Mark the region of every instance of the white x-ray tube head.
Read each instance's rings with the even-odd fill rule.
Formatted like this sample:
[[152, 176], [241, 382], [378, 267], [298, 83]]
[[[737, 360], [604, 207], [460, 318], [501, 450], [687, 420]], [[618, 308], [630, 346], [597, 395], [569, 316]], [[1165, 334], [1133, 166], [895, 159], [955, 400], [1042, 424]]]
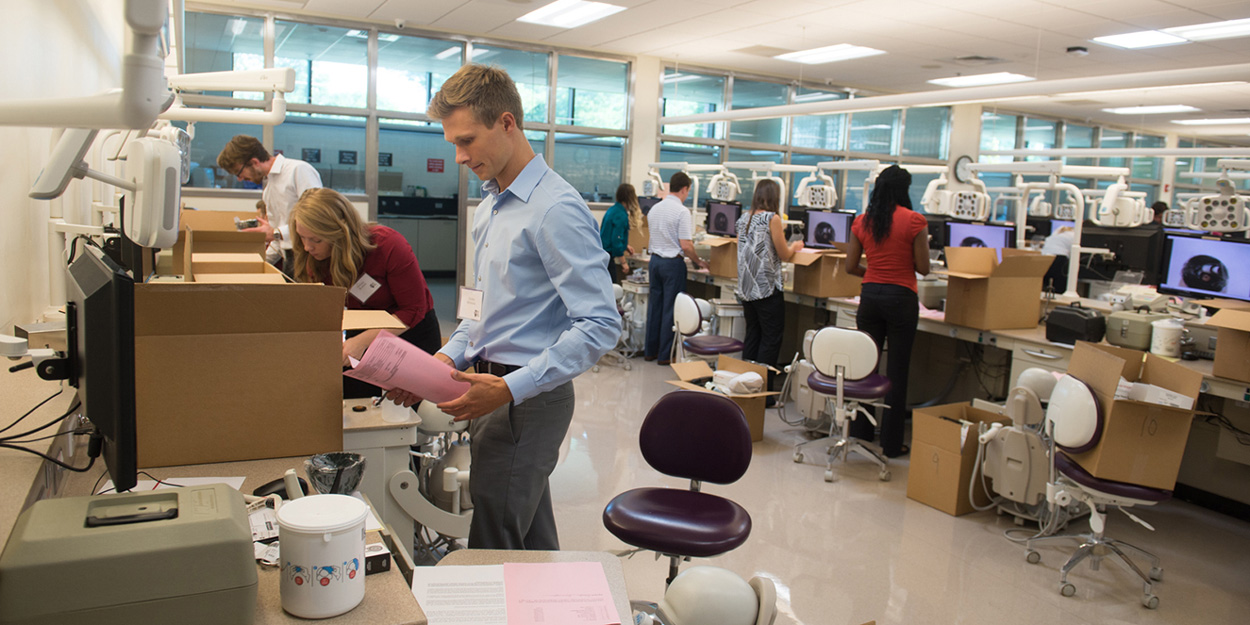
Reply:
[[179, 215], [181, 156], [177, 147], [168, 141], [153, 137], [145, 137], [128, 142], [124, 150], [125, 164], [125, 179], [134, 183], [135, 190], [125, 192], [125, 217], [123, 225], [126, 236], [143, 247], [162, 248], [171, 247], [176, 242], [179, 225]]

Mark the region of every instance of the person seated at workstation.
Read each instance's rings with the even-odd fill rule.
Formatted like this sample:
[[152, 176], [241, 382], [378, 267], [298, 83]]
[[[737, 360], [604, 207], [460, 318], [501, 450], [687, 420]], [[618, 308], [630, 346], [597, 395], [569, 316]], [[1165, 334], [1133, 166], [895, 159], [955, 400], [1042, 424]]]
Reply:
[[[736, 225], [738, 240], [738, 282], [734, 293], [742, 303], [746, 326], [742, 358], [776, 367], [785, 326], [785, 309], [781, 263], [790, 260], [803, 245], [802, 241], [786, 242], [784, 225], [778, 213], [780, 202], [780, 187], [775, 181], [765, 179], [756, 183], [750, 211], [741, 216]], [[770, 371], [770, 381], [774, 374]]]
[[636, 252], [628, 243], [631, 225], [641, 223], [641, 212], [635, 189], [630, 183], [623, 183], [617, 188], [615, 196], [616, 203], [608, 209], [603, 218], [600, 229], [601, 240], [605, 250], [609, 253], [609, 272], [613, 284], [619, 284], [622, 278], [630, 272], [626, 254], [632, 255]]
[[[385, 226], [365, 223], [354, 206], [339, 192], [326, 188], [315, 188], [305, 192], [294, 207], [291, 216], [295, 270], [294, 277], [299, 282], [315, 282], [348, 288], [346, 307], [350, 309], [385, 310], [399, 319], [406, 327], [399, 337], [431, 354], [441, 348], [441, 333], [429, 289], [410, 244], [399, 232]], [[347, 338], [343, 345], [343, 367], [350, 367], [349, 357], [359, 359], [380, 330], [374, 329], [360, 332]], [[379, 388], [344, 376], [344, 398], [377, 397], [381, 392]]]

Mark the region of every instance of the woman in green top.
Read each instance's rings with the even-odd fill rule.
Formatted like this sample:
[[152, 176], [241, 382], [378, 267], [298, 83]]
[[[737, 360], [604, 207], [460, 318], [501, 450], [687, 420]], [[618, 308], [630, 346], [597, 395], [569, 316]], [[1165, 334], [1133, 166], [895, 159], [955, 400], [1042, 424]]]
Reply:
[[613, 283], [620, 283], [623, 276], [629, 272], [629, 268], [626, 254], [632, 254], [636, 251], [628, 243], [628, 236], [631, 225], [639, 225], [641, 218], [640, 209], [635, 189], [632, 184], [624, 183], [619, 186], [615, 195], [616, 203], [607, 210], [601, 224], [601, 239], [604, 249], [610, 254], [609, 271]]

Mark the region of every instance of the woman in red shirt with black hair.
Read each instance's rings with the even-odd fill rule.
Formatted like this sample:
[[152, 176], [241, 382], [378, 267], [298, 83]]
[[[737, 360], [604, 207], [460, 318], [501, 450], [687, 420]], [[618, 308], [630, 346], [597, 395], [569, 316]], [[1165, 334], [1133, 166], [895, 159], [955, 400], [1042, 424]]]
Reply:
[[[916, 273], [926, 274], [930, 271], [927, 222], [924, 216], [914, 211], [908, 193], [911, 182], [911, 173], [895, 165], [887, 168], [878, 175], [865, 212], [853, 221], [847, 256], [848, 272], [864, 277], [857, 315], [857, 328], [873, 337], [879, 352], [888, 343], [889, 353], [886, 375], [891, 380], [891, 388], [885, 399], [888, 406], [881, 423], [881, 448], [886, 457], [896, 457], [908, 454], [909, 448], [903, 442], [904, 421], [906, 417], [908, 369], [919, 316]], [[856, 419], [850, 424], [849, 434], [865, 440], [873, 440], [872, 424], [865, 419]], [[867, 268], [860, 266], [861, 255], [867, 257]]]
[[[400, 233], [388, 227], [364, 223], [355, 207], [341, 194], [327, 187], [307, 190], [293, 208], [290, 216], [294, 259], [294, 278], [300, 282], [317, 282], [348, 288], [346, 309], [386, 310], [407, 326], [400, 337], [433, 355], [441, 346], [441, 334], [430, 292], [410, 244]], [[343, 365], [349, 366], [348, 357], [360, 358], [380, 330], [367, 330], [348, 337], [343, 343]], [[344, 377], [345, 398], [376, 396], [381, 390], [360, 381]]]

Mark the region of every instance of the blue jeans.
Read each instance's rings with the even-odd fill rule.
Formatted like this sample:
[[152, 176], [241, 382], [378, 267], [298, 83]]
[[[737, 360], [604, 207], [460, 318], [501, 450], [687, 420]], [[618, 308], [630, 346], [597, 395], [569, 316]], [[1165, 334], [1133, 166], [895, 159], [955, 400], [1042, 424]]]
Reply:
[[687, 272], [684, 260], [681, 256], [673, 258], [666, 258], [652, 254], [648, 273], [650, 281], [644, 356], [650, 358], [669, 359], [674, 338], [673, 325], [673, 312], [676, 296], [685, 289]]

